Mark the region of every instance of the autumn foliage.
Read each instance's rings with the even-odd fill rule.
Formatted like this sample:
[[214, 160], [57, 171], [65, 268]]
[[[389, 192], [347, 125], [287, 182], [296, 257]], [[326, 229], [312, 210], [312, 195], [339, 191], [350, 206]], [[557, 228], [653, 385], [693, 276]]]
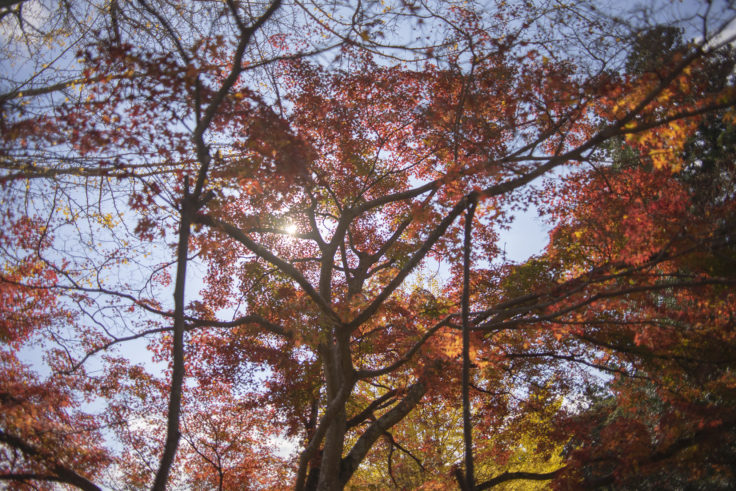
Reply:
[[[377, 2], [119, 1], [0, 2], [1, 49], [18, 70], [0, 80], [0, 341], [0, 481], [15, 489], [52, 489], [59, 483], [86, 489], [459, 489], [728, 488], [735, 485], [736, 437], [736, 248], [735, 56], [727, 28], [735, 13], [726, 1], [663, 11], [655, 2], [620, 19], [591, 2]], [[505, 234], [519, 212], [537, 213], [547, 226], [549, 242], [529, 258], [505, 249]]]

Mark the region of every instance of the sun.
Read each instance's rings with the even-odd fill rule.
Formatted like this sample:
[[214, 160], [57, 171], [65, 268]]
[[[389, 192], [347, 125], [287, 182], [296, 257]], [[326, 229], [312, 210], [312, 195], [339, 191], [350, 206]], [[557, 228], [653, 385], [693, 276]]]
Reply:
[[284, 231], [290, 235], [295, 235], [297, 231], [297, 225], [293, 223], [289, 223], [284, 227]]

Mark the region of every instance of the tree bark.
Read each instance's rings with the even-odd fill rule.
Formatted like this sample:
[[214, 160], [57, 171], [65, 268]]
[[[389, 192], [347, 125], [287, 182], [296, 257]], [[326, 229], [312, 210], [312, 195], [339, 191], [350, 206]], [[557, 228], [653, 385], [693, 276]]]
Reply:
[[349, 331], [339, 326], [333, 329], [334, 339], [329, 348], [329, 362], [325, 364], [325, 369], [327, 384], [328, 401], [332, 401], [343, 394], [347, 394], [328, 424], [323, 450], [317, 489], [321, 491], [329, 491], [342, 489], [340, 482], [340, 468], [345, 436], [347, 428], [345, 403], [349, 396], [355, 383], [350, 352], [350, 336]]
[[427, 388], [423, 382], [419, 381], [408, 388], [406, 395], [399, 403], [369, 426], [357, 441], [348, 454], [342, 461], [340, 467], [340, 489], [345, 486], [357, 468], [377, 439], [384, 435], [387, 430], [402, 420], [418, 403], [426, 392]]
[[165, 445], [158, 470], [152, 487], [153, 491], [161, 491], [165, 490], [170, 470], [176, 454], [180, 436], [179, 425], [183, 384], [185, 372], [184, 350], [185, 306], [184, 301], [187, 264], [187, 257], [192, 218], [196, 208], [186, 185], [182, 203], [181, 218], [177, 251], [177, 268], [174, 293], [174, 301], [175, 305], [173, 331], [173, 345], [172, 350], [173, 364], [167, 420], [167, 433]]
[[[29, 474], [25, 475], [26, 478], [53, 482], [61, 482], [73, 485], [80, 489], [87, 491], [101, 491], [100, 488], [86, 478], [60, 463], [54, 462], [41, 450], [37, 448], [20, 438], [0, 430], [0, 442], [19, 450], [30, 458], [39, 458], [48, 462], [47, 468], [54, 473], [54, 476], [45, 476], [34, 474]], [[23, 477], [22, 473], [7, 477], [14, 480], [20, 479]]]
[[471, 408], [469, 396], [470, 376], [469, 333], [470, 329], [469, 322], [470, 255], [471, 251], [472, 223], [476, 207], [476, 201], [471, 201], [466, 212], [464, 243], [464, 269], [462, 303], [462, 356], [463, 360], [462, 373], [462, 386], [463, 422], [465, 474], [464, 490], [472, 491], [475, 487], [472, 436]]

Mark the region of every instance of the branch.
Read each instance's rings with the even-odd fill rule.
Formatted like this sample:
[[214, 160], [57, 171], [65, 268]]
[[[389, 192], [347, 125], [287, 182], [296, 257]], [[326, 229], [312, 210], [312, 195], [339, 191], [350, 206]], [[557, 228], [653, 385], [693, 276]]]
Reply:
[[423, 258], [427, 255], [434, 245], [444, 234], [457, 217], [465, 210], [470, 202], [478, 198], [478, 193], [473, 191], [461, 199], [429, 235], [417, 252], [412, 256], [404, 267], [399, 272], [365, 309], [352, 320], [348, 325], [348, 329], [355, 329], [367, 321], [373, 315], [374, 315], [383, 303], [415, 268]]
[[407, 449], [397, 442], [396, 441], [393, 436], [390, 432], [386, 431], [384, 434], [389, 441], [392, 447], [396, 447], [397, 448], [404, 453], [414, 460], [423, 473], [427, 471], [420, 459], [413, 454]]
[[2, 94], [0, 94], [0, 105], [12, 99], [24, 97], [48, 94], [68, 88], [73, 85], [80, 85], [94, 83], [103, 81], [114, 80], [129, 79], [141, 76], [133, 73], [133, 75], [101, 75], [93, 77], [89, 77], [70, 79], [50, 85], [39, 87], [26, 89], [18, 88]]
[[230, 224], [216, 219], [208, 215], [200, 213], [195, 216], [195, 223], [203, 224], [215, 228], [220, 229], [233, 239], [241, 243], [258, 256], [272, 264], [285, 273], [300, 285], [304, 291], [308, 294], [324, 313], [334, 320], [340, 323], [340, 319], [323, 297], [319, 294], [309, 282], [293, 265], [278, 257], [263, 246], [254, 241], [241, 230]]
[[445, 317], [426, 332], [403, 356], [391, 364], [383, 368], [372, 370], [362, 369], [356, 370], [356, 379], [363, 379], [372, 378], [392, 372], [411, 359], [411, 358], [434, 333], [441, 328], [450, 324], [450, 319], [455, 315], [451, 314]]
[[[363, 265], [362, 260], [358, 268], [363, 268], [365, 275], [372, 274], [378, 271], [378, 267], [371, 270], [369, 269], [384, 256], [391, 246], [399, 240], [406, 228], [411, 224], [414, 219], [413, 213], [410, 213], [409, 216], [400, 223], [394, 232], [375, 253], [368, 256], [366, 261]], [[432, 198], [437, 193], [437, 189], [435, 186], [423, 201], [421, 207], [423, 208], [427, 206]]]
[[[281, 0], [273, 0], [266, 11], [251, 25], [245, 28], [241, 28], [241, 37], [233, 57], [232, 69], [223, 82], [219, 90], [213, 97], [203, 116], [198, 122], [197, 126], [194, 131], [194, 138], [195, 142], [201, 139], [205, 131], [209, 126], [219, 107], [229, 91], [235, 83], [243, 70], [242, 61], [246, 48], [256, 31], [262, 27], [281, 5]], [[202, 183], [197, 182], [195, 189], [200, 190]]]
[[559, 474], [567, 467], [563, 467], [554, 471], [546, 473], [522, 472], [506, 472], [487, 481], [475, 487], [478, 491], [490, 488], [505, 482], [512, 480], [524, 480], [545, 481], [554, 479]]
[[381, 404], [392, 398], [398, 393], [395, 389], [388, 392], [387, 393], [371, 402], [365, 409], [352, 418], [346, 422], [346, 427], [349, 428], [356, 426], [360, 424], [364, 421], [372, 414], [374, 410], [378, 409]]
[[[20, 438], [0, 430], [0, 442], [8, 445], [19, 450], [32, 459], [37, 459], [48, 462], [43, 464], [58, 476], [58, 478], [38, 476], [32, 479], [41, 479], [49, 481], [62, 482], [73, 485], [81, 489], [88, 491], [102, 491], [99, 487], [84, 477], [60, 463], [51, 461], [51, 457]], [[25, 476], [32, 476], [30, 474]]]
[[624, 370], [601, 365], [581, 359], [573, 355], [564, 355], [553, 352], [542, 352], [538, 353], [508, 353], [504, 354], [504, 358], [549, 358], [563, 360], [587, 366], [598, 370], [621, 375], [631, 378], [637, 378], [647, 380], [651, 380], [651, 378], [649, 377], [630, 373]]
[[58, 476], [41, 474], [33, 473], [11, 473], [7, 474], [0, 474], [0, 481], [10, 481], [21, 482], [25, 484], [29, 481], [34, 481], [55, 482], [66, 483], [66, 481]]
[[[614, 136], [621, 134], [623, 127], [645, 108], [647, 104], [673, 80], [677, 74], [696, 58], [692, 57], [688, 62], [679, 64], [671, 76], [667, 78], [632, 111], [612, 125], [600, 131], [586, 142], [564, 154], [552, 156], [546, 163], [538, 166], [524, 175], [486, 187], [480, 192], [473, 191], [461, 199], [438, 225], [436, 229], [429, 235], [421, 247], [410, 259], [406, 265], [369, 305], [347, 327], [353, 329], [367, 321], [380, 307], [383, 302], [403, 281], [414, 268], [426, 255], [454, 221], [465, 209], [470, 201], [477, 199], [481, 196], [485, 198], [503, 195], [527, 184], [551, 170], [571, 160], [580, 159], [584, 153]], [[417, 189], [380, 198], [375, 199], [355, 208], [353, 212], [358, 213], [376, 206], [399, 199], [405, 199], [433, 189], [439, 185], [439, 181], [434, 181]]]
[[[637, 461], [638, 467], [643, 467], [650, 464], [653, 464], [673, 458], [679, 453], [710, 439], [716, 439], [730, 436], [728, 432], [732, 431], [735, 425], [736, 420], [732, 419], [727, 419], [719, 424], [699, 430], [687, 437], [680, 438], [665, 448], [657, 451], [647, 457]], [[616, 474], [610, 474], [587, 484], [592, 488], [598, 489], [603, 486], [609, 486], [616, 482]], [[606, 461], [620, 461], [621, 457], [605, 457], [599, 460]], [[727, 442], [721, 442], [722, 445], [727, 445]]]
[[[515, 315], [523, 315], [535, 311], [541, 311], [578, 293], [595, 284], [599, 284], [618, 279], [631, 277], [637, 273], [646, 274], [646, 271], [665, 261], [681, 257], [697, 250], [697, 245], [676, 254], [668, 254], [666, 248], [654, 253], [647, 262], [632, 266], [624, 262], [608, 263], [602, 265], [559, 284], [552, 285], [545, 291], [529, 294], [502, 302], [490, 309], [475, 313], [474, 330], [486, 330], [509, 324], [514, 325], [522, 322], [526, 323], [543, 320], [551, 320], [569, 311], [569, 309], [552, 313], [546, 316], [532, 319], [516, 319], [507, 323], [506, 319]], [[636, 287], [644, 290], [610, 290], [598, 293], [606, 296], [615, 296], [615, 292], [621, 295], [649, 289], [657, 289], [673, 287], [688, 287], [701, 286], [706, 281], [716, 284], [735, 284], [736, 281], [725, 278], [714, 277], [709, 279], [696, 282], [660, 283]], [[592, 297], [573, 307], [578, 308], [597, 299]], [[666, 275], [667, 278], [682, 278], [678, 275]], [[480, 323], [494, 314], [493, 318], [481, 324]], [[537, 302], [530, 305], [531, 300]]]
[[[353, 330], [364, 323], [379, 309], [382, 304], [426, 255], [454, 221], [467, 207], [469, 202], [476, 200], [481, 197], [487, 198], [505, 194], [529, 183], [538, 177], [555, 168], [571, 160], [579, 159], [583, 153], [610, 138], [620, 133], [619, 129], [634, 116], [632, 115], [601, 131], [585, 143], [567, 153], [551, 157], [548, 162], [521, 176], [488, 187], [479, 192], [473, 191], [462, 198], [452, 209], [438, 225], [436, 229], [429, 235], [420, 248], [410, 259], [406, 265], [369, 305], [347, 326]], [[425, 192], [430, 190], [439, 185], [437, 180], [418, 189], [425, 188]], [[379, 198], [363, 205], [364, 207], [375, 202], [379, 202], [383, 198]], [[359, 207], [353, 211], [359, 211], [363, 207]]]
[[342, 459], [340, 467], [340, 482], [343, 487], [346, 484], [372, 446], [378, 438], [385, 434], [387, 430], [399, 422], [416, 406], [426, 392], [427, 388], [423, 382], [419, 381], [408, 388], [406, 395], [399, 403], [369, 426], [357, 441], [345, 458]]
[[186, 318], [190, 326], [187, 331], [197, 327], [220, 327], [224, 328], [231, 327], [235, 327], [248, 324], [257, 324], [264, 328], [268, 332], [287, 338], [292, 338], [294, 334], [277, 324], [271, 322], [259, 315], [253, 314], [249, 314], [230, 321], [226, 321]]
[[[192, 331], [198, 328], [211, 327], [225, 328], [242, 326], [248, 324], [259, 324], [268, 332], [282, 336], [289, 339], [294, 336], [291, 332], [286, 330], [281, 326], [274, 324], [258, 315], [248, 315], [229, 321], [207, 320], [184, 317], [188, 325], [183, 329], [187, 332]], [[173, 331], [173, 327], [160, 327], [146, 330], [138, 333], [123, 337], [117, 337], [112, 339], [106, 343], [86, 352], [83, 358], [69, 369], [63, 372], [65, 374], [70, 374], [86, 362], [89, 358], [102, 351], [104, 351], [117, 344], [138, 339], [150, 335]], [[169, 317], [173, 317], [173, 314], [168, 314]]]
[[0, 0], [0, 8], [9, 8], [13, 6], [21, 3], [25, 1], [26, 0]]
[[[99, 293], [125, 299], [151, 313], [167, 317], [173, 317], [173, 313], [154, 308], [145, 299], [141, 300], [129, 294], [106, 289], [101, 287], [95, 288], [83, 287], [76, 284], [68, 285], [57, 284], [47, 285], [33, 285], [13, 280], [0, 274], [0, 283], [6, 283], [23, 288], [34, 290], [49, 290], [78, 291], [88, 293]], [[47, 261], [45, 262], [57, 272], [69, 278], [67, 273]]]
[[[487, 187], [481, 192], [485, 196], [498, 196], [509, 192], [532, 181], [552, 169], [568, 161], [580, 159], [585, 152], [613, 137], [625, 133], [632, 133], [624, 127], [632, 121], [636, 116], [644, 111], [648, 105], [676, 79], [683, 71], [689, 65], [698, 58], [704, 55], [703, 49], [698, 49], [675, 66], [670, 74], [662, 79], [658, 85], [654, 88], [640, 101], [638, 105], [621, 118], [600, 131], [584, 143], [564, 154], [550, 157], [548, 162], [538, 167], [525, 175]], [[673, 117], [673, 120], [682, 118]], [[729, 101], [728, 106], [733, 105]], [[681, 117], [687, 117], [687, 113]]]
[[[698, 286], [715, 285], [736, 285], [736, 280], [732, 280], [719, 278], [696, 281], [683, 281], [650, 285], [643, 285], [635, 287], [610, 290], [593, 294], [589, 297], [567, 307], [548, 314], [524, 319], [515, 319], [510, 321], [488, 322], [473, 329], [484, 331], [512, 328], [520, 324], [529, 324], [546, 321], [555, 321], [556, 318], [591, 304], [601, 299], [613, 298], [636, 293], [641, 293], [673, 288], [693, 288]], [[526, 311], [537, 310], [560, 301], [570, 295], [565, 295], [543, 304], [536, 304], [529, 307]]]
[[393, 202], [402, 201], [413, 198], [425, 193], [439, 188], [441, 182], [439, 179], [428, 183], [420, 187], [401, 192], [379, 197], [361, 204], [352, 209], [353, 214], [356, 216], [372, 209]]

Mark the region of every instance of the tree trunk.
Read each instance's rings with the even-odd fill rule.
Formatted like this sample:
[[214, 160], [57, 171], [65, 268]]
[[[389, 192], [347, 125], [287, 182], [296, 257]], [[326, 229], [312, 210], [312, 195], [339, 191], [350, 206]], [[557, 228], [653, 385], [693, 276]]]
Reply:
[[346, 431], [346, 413], [345, 404], [349, 397], [355, 382], [350, 351], [350, 332], [337, 326], [333, 331], [334, 335], [327, 358], [324, 363], [327, 386], [327, 405], [344, 393], [341, 402], [334, 415], [328, 423], [323, 450], [317, 489], [321, 491], [330, 491], [342, 489], [340, 481], [340, 468]]

